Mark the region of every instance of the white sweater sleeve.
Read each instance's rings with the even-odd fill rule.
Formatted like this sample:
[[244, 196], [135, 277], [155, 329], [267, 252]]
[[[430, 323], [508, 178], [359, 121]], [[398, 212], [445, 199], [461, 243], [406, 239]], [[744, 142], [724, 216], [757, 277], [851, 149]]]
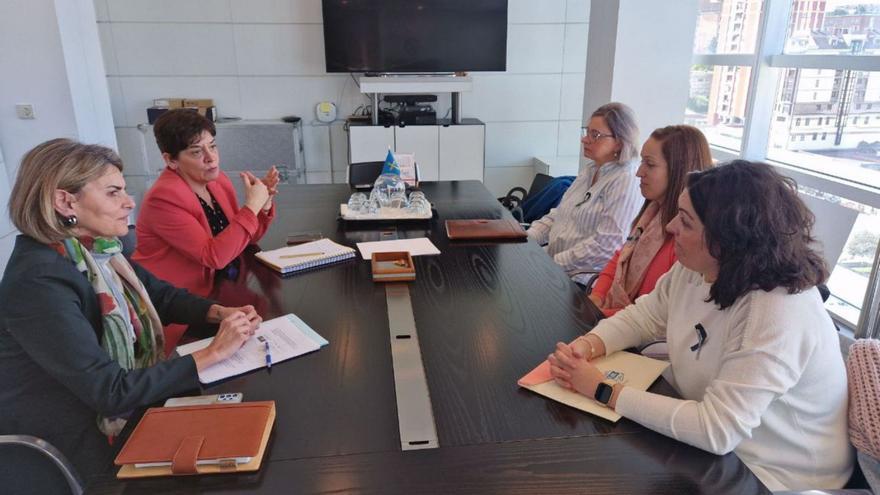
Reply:
[[[718, 374], [708, 385], [701, 400], [680, 400], [625, 387], [619, 395], [616, 405], [617, 412], [624, 416], [658, 432], [715, 454], [725, 454], [736, 448], [743, 439], [751, 437], [751, 431], [760, 425], [762, 416], [774, 400], [796, 385], [814, 349], [816, 340], [801, 328], [784, 327], [774, 315], [785, 308], [776, 307], [769, 311], [763, 299], [744, 309], [737, 317], [738, 323], [724, 347]], [[688, 372], [686, 364], [675, 369], [676, 376]]]
[[601, 320], [591, 332], [599, 337], [603, 342], [606, 348], [606, 354], [631, 347], [636, 347], [660, 340], [665, 339], [668, 308], [669, 294], [673, 279], [681, 276], [681, 267], [677, 262], [673, 268], [659, 279], [653, 291], [640, 297], [633, 303], [609, 318]]

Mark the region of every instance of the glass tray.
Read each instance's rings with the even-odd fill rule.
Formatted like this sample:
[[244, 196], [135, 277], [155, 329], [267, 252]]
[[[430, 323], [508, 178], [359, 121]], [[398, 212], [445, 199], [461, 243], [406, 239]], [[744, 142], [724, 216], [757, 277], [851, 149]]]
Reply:
[[425, 220], [432, 219], [433, 211], [429, 211], [425, 213], [418, 214], [407, 212], [399, 208], [391, 208], [385, 207], [381, 208], [379, 212], [375, 214], [371, 214], [353, 213], [349, 211], [347, 204], [340, 204], [340, 217], [347, 221], [365, 221], [388, 220]]

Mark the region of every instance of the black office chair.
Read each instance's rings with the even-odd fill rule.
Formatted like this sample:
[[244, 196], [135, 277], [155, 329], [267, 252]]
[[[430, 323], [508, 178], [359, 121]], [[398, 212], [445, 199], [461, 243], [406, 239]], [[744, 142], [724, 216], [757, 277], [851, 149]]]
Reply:
[[523, 212], [521, 208], [523, 202], [529, 197], [543, 190], [553, 178], [552, 176], [538, 172], [535, 176], [527, 192], [523, 187], [514, 187], [503, 197], [498, 199], [505, 208], [508, 209], [517, 221], [523, 222]]
[[384, 166], [384, 161], [375, 161], [371, 162], [365, 162], [351, 163], [349, 166], [349, 172], [348, 183], [353, 187], [358, 189], [365, 188], [372, 188], [376, 180], [381, 173]]
[[82, 482], [71, 464], [62, 453], [49, 443], [36, 437], [25, 435], [0, 435], [0, 485], [4, 493], [24, 494], [66, 494], [79, 495], [83, 493]]

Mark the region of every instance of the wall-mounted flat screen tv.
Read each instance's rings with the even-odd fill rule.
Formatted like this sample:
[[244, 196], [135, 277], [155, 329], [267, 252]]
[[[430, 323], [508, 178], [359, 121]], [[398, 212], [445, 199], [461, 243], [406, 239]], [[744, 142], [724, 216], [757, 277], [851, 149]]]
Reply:
[[507, 11], [507, 0], [322, 0], [326, 67], [327, 72], [406, 73], [457, 72], [468, 71], [506, 71]]

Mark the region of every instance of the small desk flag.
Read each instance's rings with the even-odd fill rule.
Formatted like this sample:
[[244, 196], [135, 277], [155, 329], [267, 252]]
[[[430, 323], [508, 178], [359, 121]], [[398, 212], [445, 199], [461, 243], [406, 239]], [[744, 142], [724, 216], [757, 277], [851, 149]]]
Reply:
[[400, 176], [400, 168], [393, 155], [390, 148], [389, 149], [381, 173], [382, 175], [386, 174], [390, 174]]

